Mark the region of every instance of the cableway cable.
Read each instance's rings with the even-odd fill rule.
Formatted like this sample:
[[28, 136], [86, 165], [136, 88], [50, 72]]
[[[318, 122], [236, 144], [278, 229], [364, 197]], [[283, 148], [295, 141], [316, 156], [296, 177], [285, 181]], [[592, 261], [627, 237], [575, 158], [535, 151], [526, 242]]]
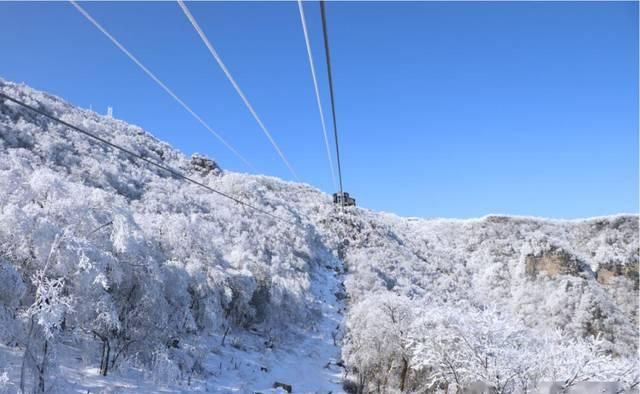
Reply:
[[184, 13], [217, 63], [220, 67], [252, 115], [282, 160], [297, 181], [299, 179], [295, 171], [274, 139], [272, 135], [264, 124], [231, 74], [215, 49], [185, 4], [182, 0], [176, 0]]
[[32, 106], [17, 99], [0, 92], [0, 97], [21, 106], [69, 128], [73, 130], [129, 155], [146, 163], [163, 170], [178, 178], [182, 179], [223, 197], [233, 201], [238, 204], [256, 211], [279, 221], [295, 225], [299, 224], [298, 223], [273, 214], [233, 196], [215, 189], [201, 182], [191, 178], [170, 167], [150, 159], [121, 146], [111, 142], [95, 134], [73, 125], [38, 108]]
[[310, 42], [307, 29], [302, 0], [298, 0], [298, 5], [301, 21], [308, 57], [315, 93], [319, 113], [327, 156], [334, 186], [337, 186], [337, 182], [332, 157], [330, 150], [329, 141], [326, 128], [324, 113], [321, 102], [317, 80], [315, 69]]
[[202, 125], [211, 133], [228, 149], [233, 153], [248, 167], [253, 170], [254, 168], [252, 164], [246, 159], [219, 134], [215, 131], [196, 113], [165, 84], [158, 78], [116, 39], [85, 10], [74, 0], [69, 0], [72, 5], [90, 22], [99, 30], [117, 47], [168, 94], [176, 101]]
[[342, 202], [341, 204], [344, 208], [344, 201], [343, 182], [341, 168], [338, 133], [336, 117], [335, 102], [333, 84], [330, 54], [329, 43], [325, 11], [325, 5], [324, 0], [320, 0], [320, 5], [323, 33], [325, 52], [326, 63], [330, 93], [331, 104], [333, 125], [336, 150], [337, 163], [339, 179], [340, 191]]

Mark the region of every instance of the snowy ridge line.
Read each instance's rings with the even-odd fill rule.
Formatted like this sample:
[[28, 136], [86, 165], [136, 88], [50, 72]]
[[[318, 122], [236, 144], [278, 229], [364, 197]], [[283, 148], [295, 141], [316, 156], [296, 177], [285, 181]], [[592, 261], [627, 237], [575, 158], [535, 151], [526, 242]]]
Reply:
[[326, 151], [331, 173], [332, 179], [335, 187], [338, 187], [337, 182], [329, 145], [329, 141], [326, 128], [323, 108], [321, 102], [314, 63], [312, 53], [311, 46], [308, 34], [302, 0], [298, 0], [298, 5], [301, 21], [307, 52], [316, 98], [323, 134]]
[[111, 147], [116, 149], [156, 167], [168, 172], [173, 175], [203, 188], [209, 191], [231, 200], [241, 205], [266, 215], [272, 218], [290, 224], [297, 225], [300, 223], [289, 220], [273, 214], [269, 212], [228, 194], [215, 189], [203, 183], [191, 178], [168, 166], [158, 163], [143, 156], [111, 142], [92, 133], [82, 129], [32, 106], [12, 97], [0, 92], [0, 97], [12, 102], [48, 118]]
[[85, 10], [73, 0], [69, 0], [72, 5], [89, 21], [109, 39], [115, 45], [140, 68], [155, 82], [188, 112], [203, 126], [209, 131], [227, 148], [233, 153], [246, 165], [251, 169], [254, 169], [253, 165], [246, 159], [217, 132], [212, 129], [206, 122], [181, 99], [167, 86], [158, 78], [132, 54]]
[[276, 151], [296, 180], [299, 179], [295, 171], [291, 165], [267, 128], [263, 123], [231, 74], [215, 49], [185, 4], [182, 0], [178, 0], [178, 3], [186, 16], [211, 54], [214, 58], [250, 112], [253, 116]]
[[540, 216], [517, 215], [509, 214], [489, 214], [478, 217], [460, 218], [434, 217], [407, 217], [398, 215], [394, 213], [381, 211], [374, 213], [399, 220], [408, 220], [412, 222], [445, 223], [477, 223], [499, 218], [503, 218], [510, 221], [533, 221], [542, 223], [557, 224], [577, 224], [581, 223], [605, 220], [613, 220], [627, 218], [638, 218], [640, 215], [636, 213], [623, 212], [609, 215], [603, 215], [580, 218], [556, 218]]

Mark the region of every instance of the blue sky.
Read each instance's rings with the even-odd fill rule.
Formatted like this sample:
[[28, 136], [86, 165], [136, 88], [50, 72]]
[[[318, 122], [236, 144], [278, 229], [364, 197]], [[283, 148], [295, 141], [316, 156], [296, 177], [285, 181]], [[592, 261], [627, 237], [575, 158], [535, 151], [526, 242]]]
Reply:
[[[494, 213], [570, 218], [638, 211], [638, 2], [512, 2], [478, 3], [448, 2], [380, 3], [330, 2], [327, 7], [345, 187], [364, 207], [413, 216], [436, 217], [473, 217]], [[57, 94], [77, 105], [104, 112], [110, 104], [116, 117], [139, 125], [187, 153], [201, 152], [217, 159], [224, 168], [245, 172], [250, 170], [193, 119], [68, 3], [0, 3], [0, 76]], [[190, 9], [304, 182], [329, 192], [333, 191], [296, 2], [189, 3]], [[83, 7], [253, 163], [258, 172], [290, 179], [289, 173], [175, 2], [160, 3], [82, 3]], [[318, 3], [309, 1], [305, 6], [325, 110], [329, 106]]]

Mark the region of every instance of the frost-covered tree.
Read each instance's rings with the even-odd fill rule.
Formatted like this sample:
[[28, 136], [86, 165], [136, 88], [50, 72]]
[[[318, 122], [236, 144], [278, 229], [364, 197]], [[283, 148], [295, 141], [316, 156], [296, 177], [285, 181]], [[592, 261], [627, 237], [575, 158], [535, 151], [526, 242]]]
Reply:
[[48, 367], [50, 355], [55, 337], [62, 328], [64, 322], [65, 314], [72, 309], [72, 298], [64, 293], [64, 278], [50, 278], [46, 276], [46, 270], [36, 272], [32, 278], [32, 285], [35, 289], [34, 303], [25, 311], [25, 316], [28, 321], [28, 332], [26, 338], [21, 374], [20, 388], [24, 393], [28, 380], [27, 374], [31, 371], [33, 375], [33, 392], [44, 393], [46, 389], [46, 379], [49, 372]]
[[344, 351], [348, 365], [354, 369], [361, 391], [370, 386], [374, 387], [379, 391], [385, 391], [390, 384], [401, 391], [405, 389], [410, 365], [411, 355], [409, 344], [409, 329], [414, 318], [412, 309], [408, 298], [388, 292], [367, 298], [352, 307], [349, 313], [348, 335], [345, 345]]
[[425, 314], [417, 320], [412, 329], [411, 339], [413, 352], [413, 365], [427, 377], [427, 382], [422, 389], [433, 389], [437, 387], [464, 388], [481, 381], [497, 393], [533, 392], [543, 382], [558, 382], [567, 389], [585, 381], [619, 381], [629, 390], [637, 382], [638, 364], [633, 358], [614, 358], [607, 353], [603, 341], [598, 337], [577, 338], [571, 339], [559, 331], [537, 331], [524, 326], [522, 322], [506, 313], [499, 313], [494, 307], [462, 312], [461, 308], [442, 307]]

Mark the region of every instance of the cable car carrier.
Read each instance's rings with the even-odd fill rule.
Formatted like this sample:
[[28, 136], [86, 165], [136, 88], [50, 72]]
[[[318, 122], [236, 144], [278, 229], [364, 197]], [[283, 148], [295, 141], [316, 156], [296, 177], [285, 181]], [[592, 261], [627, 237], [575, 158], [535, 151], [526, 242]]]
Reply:
[[356, 201], [354, 198], [350, 197], [348, 192], [338, 192], [333, 194], [333, 200], [334, 204], [346, 206], [354, 206], [356, 205]]

